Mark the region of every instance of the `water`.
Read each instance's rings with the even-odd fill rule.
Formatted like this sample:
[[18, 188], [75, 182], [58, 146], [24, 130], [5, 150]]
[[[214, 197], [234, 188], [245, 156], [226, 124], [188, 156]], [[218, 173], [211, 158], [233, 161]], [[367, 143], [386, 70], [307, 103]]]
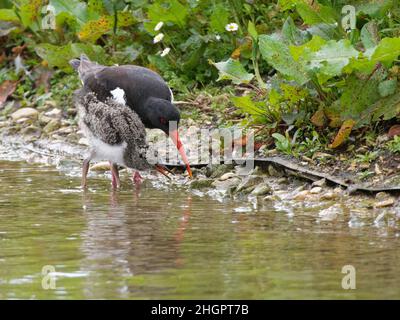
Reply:
[[[149, 178], [138, 191], [126, 179], [120, 191], [112, 192], [108, 180], [101, 177], [91, 177], [89, 183], [90, 189], [85, 193], [79, 189], [80, 178], [70, 170], [61, 171], [52, 166], [28, 164], [23, 162], [0, 161], [0, 299], [24, 298], [87, 299], [126, 299], [208, 299], [333, 298], [400, 298], [400, 275], [399, 224], [397, 218], [375, 221], [376, 217], [356, 218], [348, 210], [333, 221], [320, 219], [318, 207], [307, 207], [298, 202], [291, 207], [284, 207], [278, 203], [250, 204], [239, 201], [218, 201], [206, 196], [200, 196], [178, 187], [155, 188]], [[353, 265], [356, 269], [356, 290], [344, 290], [341, 285], [343, 276], [341, 272], [344, 265]], [[53, 284], [50, 277], [41, 275], [44, 266], [53, 271], [49, 276], [55, 276], [55, 290], [42, 288]]]

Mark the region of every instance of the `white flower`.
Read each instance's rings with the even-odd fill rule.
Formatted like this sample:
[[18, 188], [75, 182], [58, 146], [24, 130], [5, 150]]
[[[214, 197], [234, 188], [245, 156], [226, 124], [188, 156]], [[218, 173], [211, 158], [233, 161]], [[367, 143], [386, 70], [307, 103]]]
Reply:
[[157, 34], [153, 39], [153, 42], [154, 44], [159, 42], [162, 41], [163, 37], [164, 39], [164, 34], [162, 33]]
[[160, 56], [163, 57], [167, 55], [170, 51], [171, 49], [168, 47], [166, 48], [161, 52]]
[[226, 25], [225, 28], [228, 32], [233, 32], [238, 30], [238, 24], [234, 23], [230, 23]]
[[154, 31], [159, 31], [162, 27], [164, 23], [161, 21], [159, 22], [158, 22], [154, 29]]
[[218, 42], [219, 40], [220, 42], [221, 36], [217, 34], [215, 37]]

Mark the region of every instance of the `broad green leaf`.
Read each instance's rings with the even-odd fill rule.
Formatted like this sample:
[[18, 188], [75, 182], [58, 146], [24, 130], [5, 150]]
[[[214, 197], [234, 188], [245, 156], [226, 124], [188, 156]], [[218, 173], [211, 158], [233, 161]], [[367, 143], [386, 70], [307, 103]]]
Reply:
[[377, 25], [375, 21], [371, 21], [367, 23], [366, 23], [361, 30], [361, 40], [363, 44], [365, 49], [373, 48], [379, 44], [379, 38], [378, 29]]
[[50, 0], [49, 3], [51, 5], [55, 8], [55, 12], [56, 16], [62, 15], [64, 18], [68, 17], [68, 18], [76, 21], [79, 25], [83, 25], [89, 20], [87, 7], [87, 3], [77, 0]]
[[69, 65], [69, 60], [80, 56], [80, 54], [85, 53], [88, 57], [94, 61], [101, 63], [105, 62], [105, 55], [103, 47], [88, 44], [76, 43], [72, 43], [62, 46], [58, 46], [47, 43], [43, 43], [38, 45], [35, 49], [35, 51], [42, 59], [47, 61], [49, 66], [53, 68], [56, 67], [62, 69], [66, 71], [71, 71], [71, 67]]
[[309, 40], [309, 36], [307, 32], [302, 31], [298, 29], [294, 23], [292, 18], [289, 16], [286, 20], [282, 28], [282, 34], [286, 41], [292, 44], [296, 45], [300, 45], [304, 43], [308, 40]]
[[314, 36], [310, 41], [302, 45], [298, 46], [290, 46], [289, 49], [291, 54], [295, 61], [298, 61], [301, 57], [310, 55], [313, 52], [320, 50], [322, 46], [326, 44], [326, 41], [322, 38], [318, 36]]
[[305, 24], [311, 25], [321, 23], [335, 23], [337, 20], [337, 15], [334, 9], [326, 6], [316, 5], [311, 5], [303, 3], [296, 4], [296, 9], [299, 14], [303, 20]]
[[374, 18], [381, 18], [393, 7], [394, 3], [394, 1], [398, 1], [396, 0], [380, 0], [378, 1], [365, 1], [365, 3], [357, 4], [356, 7], [356, 12], [358, 16], [361, 12], [362, 13], [366, 14]]
[[43, 4], [42, 0], [23, 0], [19, 1], [20, 6], [18, 10], [18, 14], [22, 23], [24, 27], [30, 28], [31, 30], [35, 32], [39, 30], [39, 23], [37, 19], [38, 19], [40, 15], [40, 11]]
[[395, 93], [397, 89], [397, 79], [388, 79], [390, 80], [386, 80], [380, 83], [378, 87], [379, 91], [381, 97], [386, 97], [391, 95]]
[[[326, 108], [329, 118], [333, 118], [337, 115], [339, 115], [342, 121], [349, 119], [353, 119], [356, 121], [355, 128], [369, 123], [372, 114], [367, 115], [366, 111], [375, 103], [380, 100], [379, 85], [386, 77], [387, 73], [385, 68], [382, 67], [375, 70], [374, 73], [367, 77], [361, 78], [354, 74], [350, 75], [346, 81], [346, 86], [340, 98], [330, 106]], [[365, 116], [360, 116], [365, 113]]]
[[249, 21], [248, 24], [248, 32], [252, 38], [256, 41], [257, 41], [258, 37], [258, 33], [255, 26], [253, 22]]
[[265, 114], [265, 110], [261, 108], [253, 101], [249, 95], [245, 95], [247, 96], [234, 97], [230, 98], [236, 107], [241, 109], [242, 111], [247, 113], [251, 115], [261, 115]]
[[400, 54], [400, 38], [384, 38], [379, 44], [372, 55], [371, 60], [375, 61], [376, 62], [380, 62], [386, 64], [391, 64], [394, 60], [398, 58]]
[[247, 83], [253, 79], [254, 75], [246, 71], [242, 65], [238, 60], [229, 59], [225, 61], [220, 62], [212, 64], [218, 69], [219, 73], [219, 77], [217, 81], [222, 80], [231, 80], [234, 84]]
[[228, 23], [230, 14], [226, 6], [222, 5], [223, 4], [219, 4], [215, 6], [210, 18], [210, 24], [211, 30], [218, 33], [222, 33], [225, 32], [225, 27]]
[[[183, 5], [177, 0], [173, 0], [169, 1], [158, 1], [148, 7], [148, 16], [152, 23], [154, 23], [154, 27], [159, 21], [166, 22], [171, 22], [176, 24], [182, 28], [185, 26], [188, 15], [188, 10], [187, 6]], [[147, 31], [152, 31], [151, 29]]]
[[339, 34], [337, 28], [338, 30], [338, 25], [336, 24], [319, 23], [311, 26], [305, 30], [313, 36], [318, 36], [326, 40], [330, 40], [335, 39], [338, 37], [334, 37]]
[[8, 21], [17, 22], [20, 20], [13, 9], [0, 9], [0, 20], [4, 21]]
[[289, 48], [282, 40], [278, 38], [273, 35], [260, 35], [259, 38], [259, 45], [260, 51], [264, 59], [284, 76], [295, 81], [300, 85], [304, 84], [310, 80], [306, 70], [305, 70], [301, 64], [294, 60], [294, 59], [290, 53]]
[[358, 57], [360, 53], [352, 46], [349, 40], [345, 39], [337, 42], [333, 40], [328, 42], [319, 50], [308, 55], [308, 57], [305, 57], [305, 68], [312, 71], [316, 73], [320, 83], [323, 83], [329, 79], [342, 73], [342, 69], [349, 63], [350, 59]]
[[400, 38], [385, 38], [375, 47], [368, 49], [357, 58], [359, 59], [351, 59], [350, 64], [344, 69], [349, 74], [352, 70], [356, 70], [367, 74], [372, 72], [378, 63], [382, 63], [388, 66], [400, 55]]

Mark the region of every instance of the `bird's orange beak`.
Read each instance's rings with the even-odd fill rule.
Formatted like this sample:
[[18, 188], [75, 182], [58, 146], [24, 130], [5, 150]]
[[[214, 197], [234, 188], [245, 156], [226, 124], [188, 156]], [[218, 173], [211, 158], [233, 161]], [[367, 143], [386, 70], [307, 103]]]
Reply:
[[169, 136], [172, 140], [176, 146], [182, 158], [182, 159], [186, 166], [186, 168], [190, 178], [192, 178], [192, 173], [185, 151], [183, 147], [183, 145], [180, 140], [179, 135], [177, 130], [173, 130], [169, 132]]

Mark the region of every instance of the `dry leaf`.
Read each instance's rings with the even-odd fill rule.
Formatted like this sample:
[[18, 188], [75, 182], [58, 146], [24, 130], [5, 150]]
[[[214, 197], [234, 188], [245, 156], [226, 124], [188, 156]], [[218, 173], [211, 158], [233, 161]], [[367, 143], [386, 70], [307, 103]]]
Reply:
[[341, 127], [338, 132], [333, 141], [328, 147], [331, 148], [336, 148], [340, 146], [348, 137], [350, 135], [351, 131], [354, 126], [356, 122], [352, 119], [347, 119], [349, 120], [344, 121]]
[[3, 103], [7, 100], [8, 96], [9, 96], [15, 91], [16, 87], [17, 81], [5, 80], [0, 86], [0, 107], [2, 107]]
[[394, 125], [389, 129], [388, 136], [391, 138], [395, 136], [396, 136], [400, 135], [400, 126], [399, 124], [395, 124], [397, 125]]

